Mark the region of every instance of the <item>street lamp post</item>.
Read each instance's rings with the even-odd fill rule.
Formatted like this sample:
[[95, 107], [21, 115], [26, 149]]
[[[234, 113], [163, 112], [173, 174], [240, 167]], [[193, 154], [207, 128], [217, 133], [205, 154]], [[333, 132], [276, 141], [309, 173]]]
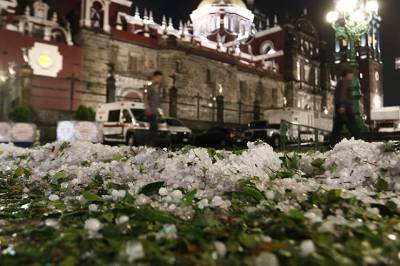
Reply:
[[359, 65], [357, 59], [356, 43], [363, 35], [367, 33], [372, 19], [373, 17], [378, 11], [379, 6], [377, 0], [338, 0], [334, 11], [329, 12], [326, 17], [327, 20], [332, 26], [335, 31], [336, 38], [345, 38], [348, 40], [349, 50], [349, 63], [353, 70], [354, 77], [352, 82], [353, 98], [353, 108], [359, 128], [366, 132], [367, 129], [362, 116], [360, 108], [361, 88], [359, 77]]

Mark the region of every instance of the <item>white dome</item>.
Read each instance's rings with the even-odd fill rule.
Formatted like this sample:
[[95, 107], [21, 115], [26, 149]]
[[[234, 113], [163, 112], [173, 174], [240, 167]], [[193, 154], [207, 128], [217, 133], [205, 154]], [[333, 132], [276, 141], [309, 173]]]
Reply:
[[193, 23], [193, 32], [195, 36], [202, 37], [207, 37], [220, 29], [222, 24], [226, 31], [240, 38], [251, 33], [254, 27], [253, 21], [254, 19], [254, 15], [246, 6], [242, 0], [203, 0], [198, 7], [191, 15], [191, 19]]

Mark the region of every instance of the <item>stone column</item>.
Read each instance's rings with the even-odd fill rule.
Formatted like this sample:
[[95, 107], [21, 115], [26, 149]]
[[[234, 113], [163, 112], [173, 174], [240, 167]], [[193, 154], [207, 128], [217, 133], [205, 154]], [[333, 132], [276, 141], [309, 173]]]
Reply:
[[107, 0], [106, 0], [104, 4], [104, 11], [103, 26], [103, 30], [108, 33], [112, 30], [111, 29], [109, 21], [109, 16], [110, 2]]
[[85, 5], [85, 3], [86, 5], [85, 0], [81, 0], [81, 6], [80, 17], [81, 15], [80, 20], [80, 25], [81, 27], [85, 26], [85, 16], [86, 12]]
[[92, 5], [93, 4], [92, 1], [86, 0], [81, 0], [84, 1], [86, 5], [85, 6], [85, 11], [84, 9], [85, 14], [84, 21], [84, 26], [87, 27], [91, 27], [91, 15], [90, 13]]

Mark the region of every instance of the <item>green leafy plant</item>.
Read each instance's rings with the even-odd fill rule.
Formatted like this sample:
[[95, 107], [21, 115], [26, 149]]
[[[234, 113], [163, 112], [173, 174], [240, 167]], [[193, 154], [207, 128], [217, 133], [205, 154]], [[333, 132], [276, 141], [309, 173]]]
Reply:
[[289, 154], [285, 154], [284, 156], [280, 158], [282, 162], [282, 168], [275, 173], [271, 178], [272, 179], [280, 178], [282, 179], [287, 178], [291, 178], [295, 175], [298, 170], [300, 162], [301, 157], [298, 153], [294, 153], [290, 156]]
[[95, 116], [96, 114], [93, 108], [82, 105], [80, 105], [77, 110], [75, 114], [75, 119], [78, 121], [95, 121]]
[[379, 192], [389, 191], [389, 185], [383, 178], [379, 177], [375, 186], [376, 191]]
[[13, 122], [18, 123], [31, 123], [35, 122], [35, 116], [33, 111], [27, 106], [23, 105], [19, 105], [11, 109], [7, 114], [7, 118]]
[[324, 167], [323, 166], [326, 160], [327, 159], [322, 158], [318, 158], [314, 160], [314, 162], [313, 160], [311, 164], [312, 166], [321, 170], [324, 170]]

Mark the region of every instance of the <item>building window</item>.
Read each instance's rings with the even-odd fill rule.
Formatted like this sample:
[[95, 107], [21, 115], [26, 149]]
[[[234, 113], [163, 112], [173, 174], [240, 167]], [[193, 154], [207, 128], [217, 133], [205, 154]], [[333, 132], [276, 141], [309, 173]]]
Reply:
[[94, 1], [90, 11], [91, 26], [94, 28], [100, 29], [103, 28], [104, 11], [101, 3], [97, 1]]
[[261, 119], [261, 111], [260, 102], [257, 100], [255, 100], [253, 108], [254, 108], [253, 113], [253, 117], [254, 121], [257, 121]]
[[246, 99], [247, 93], [247, 82], [245, 81], [240, 81], [239, 84], [239, 91], [240, 95], [240, 99], [243, 103], [245, 100], [243, 99]]
[[271, 92], [272, 100], [272, 107], [275, 107], [278, 101], [278, 91], [275, 87], [273, 90], [272, 88], [272, 94]]
[[42, 27], [38, 26], [34, 26], [32, 33], [32, 37], [39, 38], [44, 38], [44, 29]]
[[175, 64], [175, 69], [176, 73], [181, 73], [182, 69], [182, 65], [181, 61], [176, 61]]
[[305, 78], [305, 80], [308, 84], [310, 81], [311, 69], [310, 65], [305, 65], [304, 68], [305, 74], [304, 72]]
[[66, 37], [64, 33], [60, 30], [56, 29], [57, 30], [53, 30], [51, 34], [51, 40], [57, 42], [63, 43], [67, 43]]
[[301, 64], [299, 60], [298, 60], [296, 64], [297, 78], [298, 81], [301, 81]]
[[273, 42], [269, 41], [266, 41], [262, 43], [261, 46], [260, 50], [260, 54], [271, 54], [275, 53], [274, 45]]
[[136, 56], [132, 54], [130, 54], [129, 57], [129, 71], [134, 73], [137, 72], [138, 72], [138, 61]]
[[212, 77], [211, 70], [209, 69], [207, 69], [206, 74], [206, 81], [208, 82], [212, 82]]
[[169, 102], [170, 107], [169, 109], [170, 117], [177, 117], [177, 100], [178, 96], [177, 93], [177, 89], [176, 87], [172, 87], [169, 92], [170, 101]]

